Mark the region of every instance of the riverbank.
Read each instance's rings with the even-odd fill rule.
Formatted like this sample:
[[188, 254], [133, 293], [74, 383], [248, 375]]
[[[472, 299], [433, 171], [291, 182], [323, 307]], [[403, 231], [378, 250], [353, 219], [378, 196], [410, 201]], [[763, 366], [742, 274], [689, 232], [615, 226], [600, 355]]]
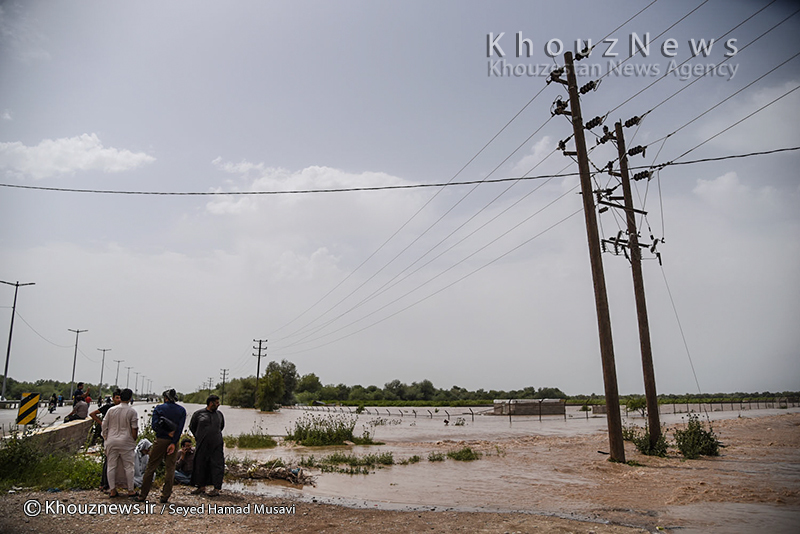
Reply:
[[[278, 484], [247, 486], [226, 484], [223, 497], [213, 500], [189, 495], [186, 487], [177, 488], [170, 503], [180, 506], [203, 506], [204, 514], [164, 515], [99, 514], [79, 516], [43, 514], [32, 519], [25, 516], [22, 505], [27, 501], [57, 500], [65, 504], [94, 504], [111, 502], [101, 492], [19, 493], [0, 497], [0, 532], [64, 533], [100, 529], [143, 531], [168, 528], [174, 532], [213, 532], [228, 534], [243, 528], [256, 532], [571, 532], [623, 532], [650, 531], [747, 533], [752, 532], [795, 532], [800, 520], [800, 413], [714, 421], [714, 431], [724, 446], [719, 457], [685, 461], [671, 450], [667, 458], [645, 457], [626, 442], [626, 456], [632, 465], [610, 463], [600, 451], [607, 450], [607, 437], [602, 433], [573, 436], [536, 435], [489, 440], [388, 443], [381, 447], [403, 452], [434, 450], [444, 451], [466, 445], [485, 454], [476, 462], [425, 462], [376, 470], [375, 474], [351, 476], [327, 473], [319, 476], [317, 487], [302, 490]], [[232, 507], [252, 505], [248, 513], [221, 515], [209, 514], [208, 503]], [[255, 512], [255, 506], [293, 506], [294, 514], [273, 516]], [[272, 449], [269, 454], [282, 455], [284, 451]]]

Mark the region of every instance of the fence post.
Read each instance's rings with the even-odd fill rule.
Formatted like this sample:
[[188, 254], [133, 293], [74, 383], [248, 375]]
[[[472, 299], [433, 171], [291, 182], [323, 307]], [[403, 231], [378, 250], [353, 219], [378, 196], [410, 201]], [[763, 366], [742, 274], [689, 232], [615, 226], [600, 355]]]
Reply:
[[474, 413], [471, 407], [468, 407], [468, 408], [470, 411], [472, 419], [472, 422], [474, 422]]

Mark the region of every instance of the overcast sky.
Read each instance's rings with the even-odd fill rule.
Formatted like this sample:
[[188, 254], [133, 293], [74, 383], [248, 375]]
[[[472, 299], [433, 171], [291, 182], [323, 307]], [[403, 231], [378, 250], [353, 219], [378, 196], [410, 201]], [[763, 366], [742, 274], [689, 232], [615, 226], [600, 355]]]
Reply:
[[[446, 187], [306, 194], [175, 196], [87, 193], [9, 187], [177, 193], [269, 192], [427, 184], [574, 173], [578, 166], [555, 147], [573, 133], [568, 119], [550, 114], [554, 100], [567, 98], [565, 86], [546, 83], [547, 73], [580, 38], [597, 45], [578, 73], [580, 85], [602, 78], [599, 87], [581, 97], [584, 119], [606, 115], [605, 126], [650, 111], [639, 126], [626, 129], [626, 144], [648, 146], [631, 166], [684, 162], [800, 146], [800, 72], [800, 19], [794, 2], [761, 0], [657, 1], [629, 22], [648, 2], [618, 0], [607, 2], [332, 2], [324, 1], [140, 2], [1, 2], [0, 15], [0, 280], [36, 284], [20, 288], [8, 375], [18, 380], [71, 379], [76, 328], [81, 330], [75, 379], [98, 383], [106, 347], [104, 382], [114, 382], [118, 359], [121, 386], [147, 376], [156, 392], [170, 386], [188, 393], [210, 379], [255, 375], [254, 339], [269, 339], [266, 360], [290, 359], [301, 374], [316, 373], [324, 383], [368, 384], [429, 379], [437, 386], [495, 389], [553, 386], [571, 394], [604, 392], [585, 226], [577, 176]], [[663, 266], [647, 251], [644, 268], [658, 393], [800, 390], [800, 150], [668, 167], [636, 185], [636, 205], [649, 213], [641, 222], [644, 242], [658, 237]], [[643, 386], [630, 267], [625, 257], [604, 254], [620, 393], [641, 393]], [[5, 349], [15, 288], [0, 284], [0, 345]], [[622, 219], [611, 210], [599, 216], [604, 238], [616, 237]], [[590, 152], [597, 169], [618, 157], [610, 142]], [[632, 38], [650, 46], [630, 60]], [[597, 185], [615, 184], [609, 174], [597, 174]], [[706, 66], [723, 63], [718, 71], [700, 77]], [[697, 47], [715, 39], [706, 55]]]

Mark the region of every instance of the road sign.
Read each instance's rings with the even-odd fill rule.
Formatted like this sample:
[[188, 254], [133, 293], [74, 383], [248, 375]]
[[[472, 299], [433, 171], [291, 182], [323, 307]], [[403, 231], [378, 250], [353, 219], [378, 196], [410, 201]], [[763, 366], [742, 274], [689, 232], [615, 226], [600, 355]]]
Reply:
[[16, 422], [18, 424], [32, 424], [36, 419], [40, 397], [40, 393], [23, 393], [22, 396]]

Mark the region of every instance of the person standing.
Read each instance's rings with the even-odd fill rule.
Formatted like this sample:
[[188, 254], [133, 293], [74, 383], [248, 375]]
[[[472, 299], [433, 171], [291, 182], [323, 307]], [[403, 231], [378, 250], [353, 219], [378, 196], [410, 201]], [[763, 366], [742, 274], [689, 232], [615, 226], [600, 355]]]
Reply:
[[143, 476], [143, 482], [137, 502], [145, 502], [150, 491], [155, 471], [164, 460], [165, 465], [165, 478], [161, 493], [160, 502], [167, 503], [173, 490], [175, 468], [179, 449], [177, 445], [184, 427], [186, 418], [186, 412], [184, 408], [177, 404], [177, 395], [174, 388], [163, 392], [164, 403], [154, 407], [151, 424], [156, 436], [156, 443], [151, 447], [149, 460]]
[[[99, 427], [101, 436], [102, 436], [102, 421], [111, 407], [121, 404], [121, 390], [118, 388], [113, 391], [113, 403], [107, 403], [102, 407], [90, 413], [89, 415], [95, 422], [97, 427]], [[101, 481], [101, 490], [106, 491], [109, 489], [107, 474], [108, 459], [106, 455], [104, 459]], [[118, 480], [120, 476], [118, 473]]]
[[108, 480], [110, 489], [109, 496], [114, 497], [118, 496], [116, 484], [116, 473], [118, 460], [122, 462], [125, 474], [129, 496], [134, 496], [134, 450], [138, 433], [138, 414], [129, 404], [133, 394], [132, 390], [126, 388], [121, 392], [119, 405], [110, 408], [103, 419], [102, 426], [102, 434], [104, 441], [107, 459]]
[[213, 485], [213, 489], [206, 495], [214, 497], [220, 495], [224, 473], [224, 459], [222, 430], [224, 429], [224, 416], [218, 409], [220, 404], [219, 397], [211, 394], [207, 399], [207, 406], [195, 412], [191, 419], [189, 427], [195, 438], [196, 445], [191, 480], [191, 484], [198, 487], [190, 493], [197, 495], [205, 493], [205, 485]]

